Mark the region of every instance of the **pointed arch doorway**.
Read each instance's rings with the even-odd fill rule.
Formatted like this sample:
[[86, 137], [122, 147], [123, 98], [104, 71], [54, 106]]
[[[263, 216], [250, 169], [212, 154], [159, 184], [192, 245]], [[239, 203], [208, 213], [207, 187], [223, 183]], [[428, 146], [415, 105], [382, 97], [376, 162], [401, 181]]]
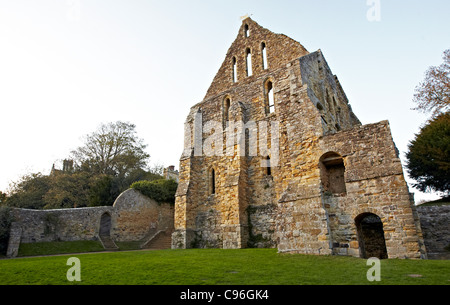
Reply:
[[100, 226], [99, 235], [103, 237], [105, 236], [108, 237], [110, 236], [111, 228], [111, 217], [109, 213], [103, 213], [100, 220]]

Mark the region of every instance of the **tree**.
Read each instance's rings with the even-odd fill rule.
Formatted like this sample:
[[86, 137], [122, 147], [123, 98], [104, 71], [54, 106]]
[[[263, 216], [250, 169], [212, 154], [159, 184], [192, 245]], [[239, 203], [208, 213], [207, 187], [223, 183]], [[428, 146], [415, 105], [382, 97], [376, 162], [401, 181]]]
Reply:
[[416, 87], [413, 101], [418, 105], [414, 110], [420, 110], [424, 112], [432, 112], [433, 117], [440, 113], [444, 113], [450, 110], [450, 48], [443, 53], [444, 63], [439, 66], [433, 66], [428, 69], [425, 74], [425, 80]]
[[0, 193], [0, 207], [6, 203], [7, 198], [7, 194], [2, 192], [1, 190]]
[[448, 195], [450, 188], [450, 111], [437, 116], [426, 124], [409, 144], [406, 155], [407, 161], [407, 166], [410, 177], [417, 181], [413, 186], [421, 191], [438, 191]]
[[43, 175], [40, 173], [34, 173], [25, 175], [17, 182], [11, 185], [11, 194], [6, 201], [6, 205], [12, 207], [35, 209], [42, 209], [46, 204], [43, 198], [50, 188], [50, 177]]
[[146, 146], [141, 139], [137, 137], [134, 124], [119, 121], [114, 123], [102, 124], [97, 131], [85, 136], [85, 144], [73, 151], [72, 154], [80, 169], [95, 174], [102, 174], [125, 177], [133, 170], [146, 168], [148, 160], [150, 156], [145, 151]]
[[[112, 205], [119, 194], [130, 187], [133, 182], [141, 180], [155, 180], [163, 178], [157, 173], [158, 168], [149, 169], [147, 162], [149, 155], [144, 151], [146, 147], [141, 139], [136, 136], [135, 125], [122, 122], [102, 124], [98, 130], [89, 135], [85, 136], [85, 144], [72, 152], [72, 159], [64, 159], [63, 164], [63, 170], [57, 170], [54, 165], [51, 172], [47, 177], [41, 173], [24, 175], [20, 180], [12, 185], [9, 196], [0, 192], [0, 206], [36, 209], [73, 208], [91, 206], [105, 206]], [[75, 160], [75, 167], [72, 166]]]
[[89, 206], [112, 206], [115, 200], [121, 192], [116, 185], [114, 177], [106, 175], [99, 175], [94, 177], [93, 178], [90, 188], [89, 193]]
[[55, 174], [49, 176], [49, 188], [43, 197], [44, 202], [45, 204], [44, 209], [49, 209], [70, 208], [85, 207], [89, 205], [89, 192], [91, 185], [91, 178], [89, 174], [84, 172], [77, 172], [73, 173], [69, 172], [63, 172]]

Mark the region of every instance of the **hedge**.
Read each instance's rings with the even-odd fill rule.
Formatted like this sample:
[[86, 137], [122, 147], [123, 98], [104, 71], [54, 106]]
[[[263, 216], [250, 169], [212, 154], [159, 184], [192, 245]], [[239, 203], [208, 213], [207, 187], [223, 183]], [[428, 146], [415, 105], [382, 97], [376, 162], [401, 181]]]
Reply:
[[140, 192], [144, 195], [160, 203], [165, 202], [163, 203], [168, 203], [175, 204], [175, 195], [177, 188], [178, 184], [173, 180], [160, 179], [151, 181], [143, 180], [135, 182], [130, 187]]

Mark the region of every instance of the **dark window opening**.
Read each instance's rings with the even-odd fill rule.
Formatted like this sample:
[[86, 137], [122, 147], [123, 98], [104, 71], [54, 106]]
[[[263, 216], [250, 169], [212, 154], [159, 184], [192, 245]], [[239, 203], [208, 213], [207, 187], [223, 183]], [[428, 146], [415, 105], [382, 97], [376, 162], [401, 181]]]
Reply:
[[244, 33], [245, 37], [249, 37], [250, 35], [249, 27], [248, 24], [245, 24], [244, 29]]
[[316, 107], [318, 110], [322, 112], [324, 109], [324, 108], [320, 102], [317, 102]]
[[270, 158], [268, 155], [266, 158], [266, 174], [267, 176], [271, 176], [272, 174], [271, 169], [271, 165]]
[[216, 181], [215, 173], [214, 169], [211, 169], [210, 186], [210, 192], [211, 194], [215, 194], [216, 189], [215, 186], [215, 179]]
[[224, 104], [224, 118], [225, 122], [229, 121], [229, 113], [230, 105], [231, 103], [229, 98], [226, 98]]
[[331, 152], [323, 155], [320, 160], [321, 174], [321, 179], [324, 192], [335, 194], [346, 194], [345, 175], [345, 168], [343, 159], [340, 155], [336, 153]]
[[223, 128], [224, 130], [227, 128], [229, 120], [230, 120], [230, 111], [231, 101], [228, 97], [224, 99], [223, 104]]

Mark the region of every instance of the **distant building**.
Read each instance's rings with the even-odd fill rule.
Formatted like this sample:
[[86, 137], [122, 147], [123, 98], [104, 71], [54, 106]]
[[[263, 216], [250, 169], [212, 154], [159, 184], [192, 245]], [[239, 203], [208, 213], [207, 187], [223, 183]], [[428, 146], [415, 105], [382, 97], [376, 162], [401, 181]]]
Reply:
[[63, 166], [62, 170], [60, 169], [56, 169], [55, 164], [53, 164], [50, 174], [50, 176], [61, 174], [64, 174], [71, 173], [74, 171], [73, 160], [70, 160], [67, 159], [63, 160]]
[[178, 170], [175, 170], [175, 166], [171, 165], [163, 170], [163, 175], [165, 179], [170, 179], [175, 180], [178, 184], [179, 180], [179, 174]]

